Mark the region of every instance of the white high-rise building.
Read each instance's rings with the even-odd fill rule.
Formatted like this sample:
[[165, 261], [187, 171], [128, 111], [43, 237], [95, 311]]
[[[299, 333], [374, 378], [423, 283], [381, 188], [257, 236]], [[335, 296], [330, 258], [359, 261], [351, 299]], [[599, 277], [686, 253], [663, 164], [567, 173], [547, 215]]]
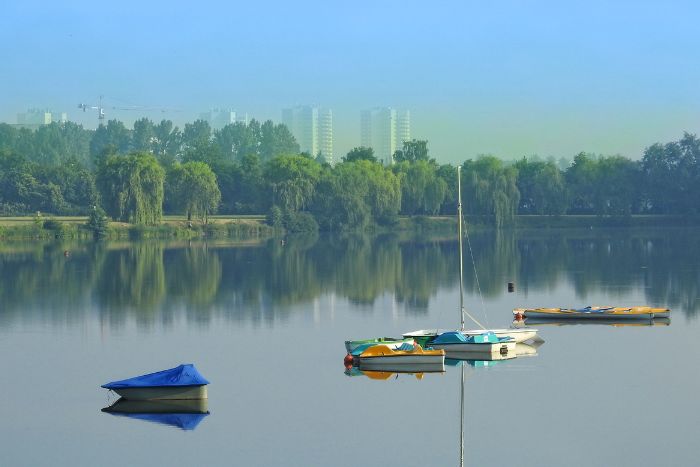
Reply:
[[321, 155], [327, 162], [332, 163], [333, 159], [333, 141], [332, 112], [330, 109], [308, 106], [298, 106], [291, 108], [282, 109], [282, 121], [287, 127], [295, 138], [300, 147], [300, 151], [308, 153], [314, 157]]
[[403, 142], [411, 140], [410, 110], [397, 110], [397, 132], [396, 136], [397, 140], [397, 150], [403, 148]]
[[407, 110], [398, 111], [392, 108], [385, 107], [366, 110], [361, 112], [361, 146], [370, 147], [374, 150], [375, 157], [387, 165], [393, 163], [393, 156], [396, 150], [401, 149], [404, 141], [410, 141], [410, 112]]
[[237, 116], [236, 110], [215, 108], [203, 113], [200, 113], [199, 118], [202, 120], [207, 121], [213, 130], [219, 130], [227, 125], [239, 122], [246, 124], [248, 124], [248, 114], [246, 113], [241, 116]]

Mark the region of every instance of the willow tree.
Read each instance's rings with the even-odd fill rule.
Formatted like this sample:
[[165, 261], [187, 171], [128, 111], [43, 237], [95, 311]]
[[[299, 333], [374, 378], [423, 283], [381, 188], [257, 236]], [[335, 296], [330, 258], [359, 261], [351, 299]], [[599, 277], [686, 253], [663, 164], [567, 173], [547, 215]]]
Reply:
[[520, 194], [516, 184], [517, 178], [517, 170], [511, 166], [506, 166], [498, 159], [492, 156], [480, 156], [476, 161], [468, 160], [463, 164], [463, 188], [465, 196], [465, 209], [468, 213], [486, 216], [492, 220], [494, 225], [498, 228], [513, 222], [520, 198]]
[[182, 164], [175, 164], [168, 173], [168, 194], [174, 208], [186, 215], [189, 221], [194, 216], [206, 221], [209, 214], [215, 212], [221, 200], [221, 194], [217, 182], [216, 175], [206, 163], [193, 161]]
[[321, 175], [321, 165], [311, 158], [300, 155], [277, 156], [266, 164], [264, 175], [270, 185], [273, 196], [273, 204], [278, 205], [286, 212], [294, 212], [305, 209], [312, 200], [316, 185]]
[[101, 193], [103, 205], [110, 216], [119, 221], [137, 224], [156, 224], [161, 221], [163, 208], [165, 172], [153, 155], [146, 153], [134, 153], [126, 156], [113, 155], [108, 157], [99, 167], [97, 177], [97, 184]]

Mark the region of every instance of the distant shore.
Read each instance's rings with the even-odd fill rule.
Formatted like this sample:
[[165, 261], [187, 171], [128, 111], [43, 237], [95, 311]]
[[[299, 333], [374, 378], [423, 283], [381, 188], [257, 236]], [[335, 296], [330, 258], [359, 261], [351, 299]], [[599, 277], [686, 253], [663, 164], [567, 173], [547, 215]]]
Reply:
[[[211, 216], [207, 223], [199, 221], [188, 221], [182, 216], [165, 216], [162, 222], [155, 226], [137, 225], [119, 222], [109, 222], [106, 239], [139, 239], [152, 238], [156, 239], [223, 238], [266, 238], [285, 233], [277, 230], [267, 224], [263, 215], [244, 215], [240, 216]], [[515, 217], [515, 224], [505, 229], [537, 229], [626, 227], [631, 228], [700, 226], [700, 216], [638, 215], [619, 217], [604, 217], [592, 215], [573, 215], [553, 216], [521, 215]], [[77, 216], [18, 216], [16, 217], [0, 217], [0, 240], [24, 240], [61, 238], [70, 239], [93, 239], [93, 233], [86, 227], [87, 217]], [[397, 231], [401, 232], [414, 231], [453, 231], [456, 221], [453, 216], [402, 216], [392, 228], [382, 227], [372, 231], [377, 232]], [[490, 229], [487, 218], [466, 218], [467, 224], [478, 229]]]

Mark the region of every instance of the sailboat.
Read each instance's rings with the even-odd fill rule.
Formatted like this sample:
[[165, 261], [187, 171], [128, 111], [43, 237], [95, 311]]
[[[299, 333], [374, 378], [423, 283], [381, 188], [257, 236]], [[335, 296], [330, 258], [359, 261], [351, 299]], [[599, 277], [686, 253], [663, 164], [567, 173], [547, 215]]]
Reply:
[[506, 329], [486, 329], [470, 315], [471, 319], [477, 323], [483, 329], [473, 330], [465, 330], [465, 314], [463, 294], [463, 262], [462, 229], [461, 173], [461, 167], [457, 167], [458, 182], [458, 225], [460, 268], [460, 301], [461, 329], [455, 332], [449, 331], [445, 332], [438, 329], [421, 330], [404, 333], [403, 338], [413, 338], [423, 346], [428, 345], [437, 349], [444, 349], [448, 354], [452, 352], [476, 352], [487, 355], [499, 355], [515, 354], [515, 344], [530, 341], [542, 340], [537, 336], [537, 329], [525, 327]]

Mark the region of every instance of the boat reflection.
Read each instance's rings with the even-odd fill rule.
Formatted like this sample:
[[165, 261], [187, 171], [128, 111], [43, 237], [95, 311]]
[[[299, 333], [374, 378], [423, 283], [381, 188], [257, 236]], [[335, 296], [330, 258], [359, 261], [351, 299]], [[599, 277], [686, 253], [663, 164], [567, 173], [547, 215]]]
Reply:
[[354, 366], [346, 369], [344, 373], [348, 376], [364, 376], [374, 380], [387, 380], [392, 378], [397, 379], [401, 375], [413, 375], [416, 379], [421, 380], [423, 379], [426, 373], [437, 373], [441, 374], [444, 373], [444, 367], [438, 371], [435, 370], [435, 365], [430, 365], [434, 368], [423, 369], [422, 372], [420, 367], [411, 367], [410, 371], [403, 370], [387, 371], [381, 371], [361, 369], [360, 367]]
[[207, 399], [189, 400], [163, 400], [137, 401], [120, 398], [113, 404], [100, 410], [116, 416], [122, 416], [175, 427], [187, 431], [194, 430], [205, 417], [209, 415]]
[[602, 320], [580, 319], [572, 318], [559, 320], [551, 319], [526, 318], [523, 320], [513, 320], [513, 327], [522, 327], [534, 325], [541, 326], [555, 326], [578, 325], [598, 325], [618, 327], [636, 327], [659, 326], [669, 326], [671, 322], [671, 318], [655, 318], [648, 320], [618, 320], [610, 319]]

